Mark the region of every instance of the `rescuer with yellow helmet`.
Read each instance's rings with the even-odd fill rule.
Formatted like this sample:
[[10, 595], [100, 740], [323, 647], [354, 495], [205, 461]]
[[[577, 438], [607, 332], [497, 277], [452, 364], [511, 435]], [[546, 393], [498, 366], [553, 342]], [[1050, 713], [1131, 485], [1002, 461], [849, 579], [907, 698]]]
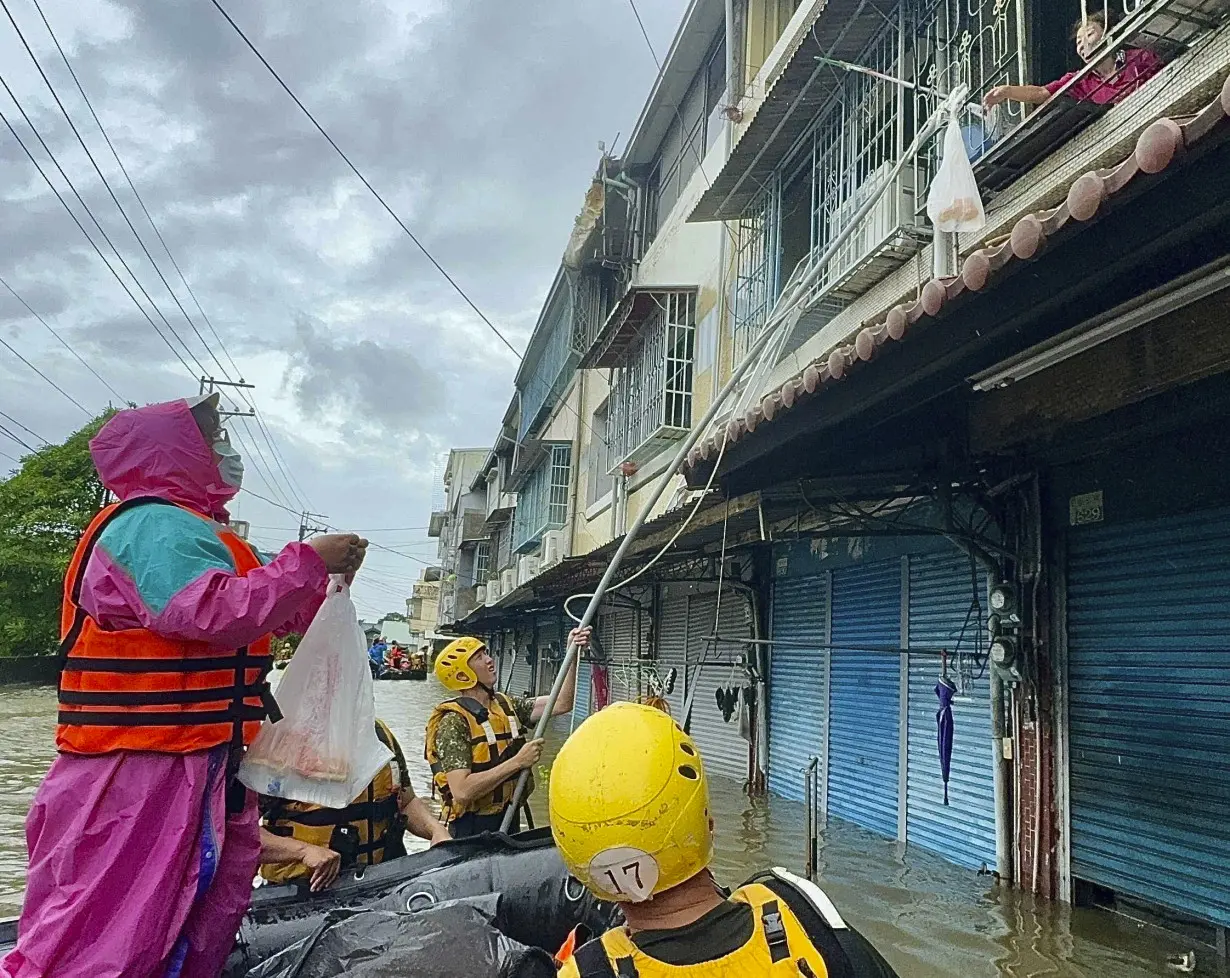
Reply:
[[[443, 803], [443, 819], [455, 839], [498, 830], [512, 799], [519, 772], [532, 768], [542, 754], [542, 740], [526, 740], [529, 733], [545, 712], [548, 696], [512, 697], [496, 690], [497, 669], [484, 641], [467, 636], [453, 641], [439, 654], [434, 667], [435, 676], [447, 689], [460, 694], [439, 704], [427, 722], [424, 751], [433, 773], [433, 782]], [[576, 674], [575, 658], [554, 707], [553, 716], [569, 713], [573, 708]], [[568, 639], [581, 647], [588, 645], [591, 628], [572, 630]], [[519, 813], [511, 830], [519, 831]]]
[[446, 829], [433, 815], [423, 800], [415, 796], [402, 750], [391, 730], [380, 719], [376, 720], [376, 735], [394, 756], [347, 808], [335, 809], [274, 798], [262, 798], [261, 857], [260, 876], [273, 884], [306, 879], [314, 892], [330, 885], [342, 869], [372, 865], [407, 853], [402, 840], [405, 829], [434, 845], [451, 837]]
[[569, 871], [600, 899], [620, 903], [626, 924], [572, 950], [572, 938], [566, 946], [559, 978], [674, 978], [712, 976], [816, 978], [895, 978], [895, 973], [868, 942], [848, 927], [826, 895], [814, 884], [778, 868], [759, 875], [731, 894], [719, 887], [709, 870], [713, 849], [713, 825], [703, 764], [697, 746], [668, 714], [644, 704], [616, 703], [588, 718], [569, 738], [554, 761], [549, 787], [551, 827], [557, 847]]

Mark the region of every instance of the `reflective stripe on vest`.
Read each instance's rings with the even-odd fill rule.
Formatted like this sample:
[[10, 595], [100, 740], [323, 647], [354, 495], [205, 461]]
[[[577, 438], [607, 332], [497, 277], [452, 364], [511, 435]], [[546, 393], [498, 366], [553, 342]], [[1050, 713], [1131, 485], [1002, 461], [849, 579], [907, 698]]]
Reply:
[[[400, 791], [409, 782], [405, 760], [399, 743], [385, 724], [377, 719], [376, 732], [378, 737], [395, 755], [350, 805], [340, 809], [329, 809], [318, 806], [275, 799], [264, 818], [264, 826], [273, 834], [328, 848], [335, 826], [348, 824], [354, 827], [359, 838], [358, 865], [367, 866], [404, 854], [403, 840], [405, 823], [399, 807]], [[310, 875], [310, 870], [301, 862], [261, 864], [260, 875], [270, 883], [282, 883]]]
[[451, 713], [462, 717], [466, 721], [470, 742], [471, 761], [469, 769], [471, 773], [479, 773], [493, 769], [505, 760], [516, 755], [526, 742], [517, 721], [513, 701], [503, 693], [497, 692], [489, 709], [471, 697], [460, 696], [439, 704], [427, 723], [425, 755], [433, 774], [433, 784], [443, 803], [443, 819], [447, 824], [464, 814], [492, 815], [503, 812], [512, 800], [517, 779], [515, 775], [498, 785], [491, 793], [467, 805], [454, 801], [447, 780], [447, 773], [441, 767], [435, 746], [436, 733], [442, 719]]
[[[95, 755], [121, 750], [189, 753], [229, 743], [236, 754], [255, 737], [265, 716], [279, 717], [266, 679], [271, 663], [269, 635], [239, 650], [220, 650], [204, 642], [168, 639], [141, 628], [105, 632], [80, 606], [81, 587], [91, 554], [106, 526], [123, 512], [146, 505], [177, 505], [158, 498], [138, 498], [104, 508], [87, 528], [67, 569], [61, 623], [59, 710], [56, 745], [61, 752]], [[233, 559], [237, 575], [244, 576], [262, 565], [253, 548], [227, 528], [217, 533]], [[177, 507], [214, 526], [210, 519], [183, 506]]]
[[579, 948], [559, 972], [560, 978], [569, 978], [573, 974], [583, 978], [677, 978], [687, 974], [698, 974], [700, 969], [711, 970], [715, 974], [762, 976], [838, 978], [827, 966], [824, 958], [791, 908], [771, 890], [762, 884], [751, 883], [736, 891], [730, 899], [750, 905], [756, 918], [753, 936], [747, 943], [729, 954], [700, 964], [670, 965], [641, 952], [623, 928], [617, 928]]

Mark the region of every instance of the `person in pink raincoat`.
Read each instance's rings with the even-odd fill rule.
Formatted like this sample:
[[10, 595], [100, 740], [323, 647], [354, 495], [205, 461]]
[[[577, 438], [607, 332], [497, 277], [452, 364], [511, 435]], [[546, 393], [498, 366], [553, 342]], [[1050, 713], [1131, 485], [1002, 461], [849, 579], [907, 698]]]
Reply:
[[0, 963], [2, 978], [218, 978], [249, 902], [260, 855], [257, 798], [232, 778], [238, 759], [266, 712], [276, 715], [265, 679], [270, 634], [303, 631], [323, 600], [329, 573], [353, 576], [362, 563], [367, 541], [345, 533], [289, 544], [272, 560], [257, 554], [228, 528], [225, 504], [239, 492], [243, 466], [220, 424], [216, 394], [122, 411], [107, 422], [89, 446], [102, 483], [120, 500], [91, 523], [67, 576], [57, 756], [38, 791], [26, 821], [30, 868], [16, 946]]

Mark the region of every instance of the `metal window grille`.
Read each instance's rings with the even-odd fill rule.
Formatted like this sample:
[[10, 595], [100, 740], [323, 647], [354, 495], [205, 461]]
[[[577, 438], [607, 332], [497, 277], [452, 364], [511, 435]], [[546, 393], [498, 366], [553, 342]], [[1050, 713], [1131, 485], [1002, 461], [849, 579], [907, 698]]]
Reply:
[[587, 481], [587, 505], [592, 506], [612, 489], [613, 483], [611, 468], [610, 450], [607, 443], [609, 427], [609, 401], [593, 413], [591, 425], [592, 435], [586, 451]]
[[583, 354], [592, 345], [601, 327], [604, 316], [602, 282], [599, 274], [591, 273], [583, 273], [575, 277], [573, 284], [573, 350]]
[[513, 546], [516, 551], [523, 552], [533, 548], [547, 530], [561, 528], [567, 524], [571, 481], [571, 444], [551, 444], [546, 456], [527, 480], [519, 496], [514, 518]]
[[542, 325], [545, 336], [522, 388], [522, 400], [518, 438], [523, 439], [538, 426], [545, 410], [551, 406], [560, 395], [577, 361], [573, 332], [573, 298], [571, 289], [562, 289], [560, 296], [547, 311], [547, 318]]
[[[913, 120], [907, 114], [907, 88], [857, 72], [836, 68], [837, 92], [811, 130], [808, 148], [812, 173], [812, 256], [823, 253], [888, 176], [912, 137]], [[927, 184], [925, 164], [916, 162], [906, 167], [896, 187], [891, 187], [830, 262], [816, 290], [823, 295], [874, 252], [916, 224], [912, 194]], [[908, 31], [904, 4], [895, 21], [887, 21], [856, 61], [861, 66], [904, 81], [915, 81], [908, 69], [913, 59], [907, 49]]]
[[779, 286], [780, 182], [774, 178], [759, 195], [751, 213], [738, 223], [738, 248], [733, 306], [734, 312], [733, 334], [735, 362], [740, 362], [762, 327], [777, 296]]
[[488, 539], [476, 543], [474, 563], [474, 585], [483, 585], [487, 583], [490, 577], [491, 569], [491, 543]]
[[656, 297], [659, 307], [644, 328], [638, 342], [626, 355], [618, 370], [611, 399], [611, 424], [612, 462], [622, 461], [650, 446], [658, 436], [672, 438], [691, 427], [695, 341], [695, 294], [689, 293], [662, 293]]
[[[960, 121], [971, 161], [976, 162], [987, 150], [1023, 120], [1030, 106], [1009, 101], [993, 108], [985, 117], [974, 109], [991, 88], [1002, 85], [1019, 85], [1025, 81], [1027, 63], [1024, 0], [930, 0], [917, 21], [913, 39], [919, 84], [926, 88], [947, 91], [962, 83], [970, 88], [969, 106]], [[937, 97], [926, 90], [912, 93], [916, 118], [925, 119], [937, 108]], [[924, 148], [923, 158], [928, 173], [936, 171], [940, 142], [937, 138]], [[926, 200], [920, 196], [920, 212]]]

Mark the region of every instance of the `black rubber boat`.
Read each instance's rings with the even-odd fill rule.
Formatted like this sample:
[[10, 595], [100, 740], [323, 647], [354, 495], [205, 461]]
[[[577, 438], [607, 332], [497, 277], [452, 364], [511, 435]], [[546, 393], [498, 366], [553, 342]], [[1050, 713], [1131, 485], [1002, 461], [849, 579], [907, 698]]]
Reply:
[[381, 680], [400, 681], [408, 680], [421, 681], [426, 680], [427, 674], [427, 669], [408, 669], [399, 671], [393, 670], [388, 670], [377, 678]]
[[[488, 835], [450, 842], [375, 866], [361, 874], [344, 873], [330, 889], [314, 895], [304, 887], [291, 884], [257, 887], [223, 978], [240, 978], [276, 954], [312, 937], [340, 911], [355, 910], [418, 912], [456, 901], [472, 903], [498, 922], [498, 929], [515, 942], [554, 953], [575, 926], [582, 923], [599, 934], [608, 927], [618, 913], [609, 905], [599, 903], [567, 873], [546, 828], [514, 836]], [[16, 940], [16, 920], [0, 920], [0, 957], [7, 952]]]

